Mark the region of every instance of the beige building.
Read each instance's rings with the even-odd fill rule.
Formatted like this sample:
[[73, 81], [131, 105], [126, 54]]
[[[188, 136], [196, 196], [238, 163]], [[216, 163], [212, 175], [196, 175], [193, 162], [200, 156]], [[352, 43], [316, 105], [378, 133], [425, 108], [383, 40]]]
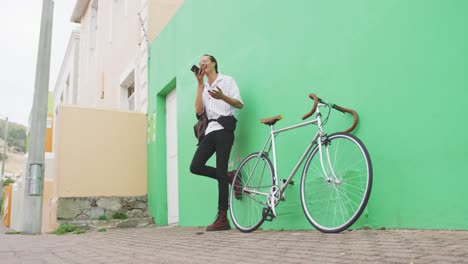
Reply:
[[147, 104], [147, 78], [144, 72], [148, 59], [139, 56], [140, 50], [147, 46], [140, 38], [141, 18], [140, 20], [141, 1], [113, 0], [77, 0], [71, 20], [80, 24], [80, 42], [79, 46], [80, 52], [79, 69], [80, 75], [78, 84], [79, 90], [77, 105], [99, 108], [115, 109], [144, 112]]
[[125, 212], [129, 218], [138, 218], [148, 222], [151, 217], [148, 213], [146, 196], [147, 190], [146, 179], [147, 175], [146, 144], [148, 92], [148, 46], [157, 36], [182, 4], [183, 0], [77, 0], [70, 21], [80, 24], [71, 34], [67, 49], [54, 89], [53, 150], [47, 162], [44, 191], [42, 232], [54, 231], [60, 221], [87, 221], [103, 218], [111, 219], [114, 212]]

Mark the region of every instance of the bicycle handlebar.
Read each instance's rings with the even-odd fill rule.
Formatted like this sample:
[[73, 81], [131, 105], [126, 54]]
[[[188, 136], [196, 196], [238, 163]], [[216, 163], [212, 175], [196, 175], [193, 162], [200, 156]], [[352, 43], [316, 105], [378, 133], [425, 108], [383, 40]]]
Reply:
[[313, 115], [317, 108], [319, 101], [319, 99], [315, 94], [311, 93], [310, 95], [309, 93], [309, 97], [314, 101], [314, 104], [310, 112], [309, 112], [302, 117], [302, 120], [304, 120]]
[[351, 109], [346, 108], [339, 106], [335, 104], [333, 104], [332, 107], [333, 108], [343, 113], [348, 113], [352, 114], [354, 118], [353, 122], [352, 126], [343, 132], [350, 132], [356, 128], [358, 121], [358, 117], [357, 112]]
[[[358, 121], [358, 117], [357, 112], [351, 109], [350, 109], [336, 105], [337, 104], [332, 104], [331, 107], [343, 113], [349, 113], [353, 115], [354, 119], [353, 123], [350, 128], [347, 129], [343, 132], [350, 132], [356, 128]], [[318, 106], [318, 102], [323, 103], [327, 105], [331, 105], [323, 101], [318, 97], [314, 94], [312, 92], [309, 96], [314, 102], [314, 104], [310, 112], [309, 112], [302, 117], [302, 121], [306, 119], [314, 114]]]

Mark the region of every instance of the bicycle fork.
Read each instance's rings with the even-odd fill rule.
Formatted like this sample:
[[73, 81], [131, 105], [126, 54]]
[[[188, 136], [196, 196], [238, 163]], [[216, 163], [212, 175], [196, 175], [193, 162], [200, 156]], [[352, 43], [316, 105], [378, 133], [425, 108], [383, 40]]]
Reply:
[[[342, 184], [341, 183], [341, 179], [338, 179], [334, 170], [333, 167], [328, 146], [329, 144], [328, 138], [325, 136], [323, 137], [319, 137], [318, 141], [320, 160], [321, 165], [324, 175], [324, 179], [328, 184], [332, 183], [336, 185]], [[323, 149], [325, 149], [326, 163], [325, 165], [324, 163], [324, 158]], [[327, 172], [327, 165], [329, 170]]]

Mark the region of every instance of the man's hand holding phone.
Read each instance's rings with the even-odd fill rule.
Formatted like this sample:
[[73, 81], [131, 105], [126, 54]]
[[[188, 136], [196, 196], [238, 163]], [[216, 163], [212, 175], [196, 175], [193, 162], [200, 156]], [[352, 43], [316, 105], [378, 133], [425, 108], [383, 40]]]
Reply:
[[198, 81], [199, 86], [200, 85], [203, 85], [203, 79], [204, 71], [205, 70], [201, 69], [195, 65], [194, 64], [191, 68], [191, 71], [194, 72], [195, 75]]
[[198, 66], [194, 65], [191, 67], [191, 71], [195, 73], [196, 74], [198, 74], [199, 70], [200, 70]]

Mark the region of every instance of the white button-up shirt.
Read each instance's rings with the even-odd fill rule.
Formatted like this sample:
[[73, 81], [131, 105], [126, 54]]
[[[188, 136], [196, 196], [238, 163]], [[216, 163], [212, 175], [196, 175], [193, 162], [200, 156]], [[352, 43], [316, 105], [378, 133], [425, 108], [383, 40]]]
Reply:
[[[222, 116], [234, 116], [236, 112], [236, 108], [227, 103], [222, 100], [211, 97], [207, 90], [216, 90], [218, 86], [226, 96], [239, 100], [243, 104], [238, 87], [235, 81], [232, 77], [218, 73], [217, 79], [210, 86], [207, 81], [204, 82], [203, 99], [204, 110], [206, 111], [208, 119], [216, 119]], [[219, 123], [215, 121], [210, 121], [206, 130], [204, 135], [206, 135], [214, 131], [224, 129]]]

